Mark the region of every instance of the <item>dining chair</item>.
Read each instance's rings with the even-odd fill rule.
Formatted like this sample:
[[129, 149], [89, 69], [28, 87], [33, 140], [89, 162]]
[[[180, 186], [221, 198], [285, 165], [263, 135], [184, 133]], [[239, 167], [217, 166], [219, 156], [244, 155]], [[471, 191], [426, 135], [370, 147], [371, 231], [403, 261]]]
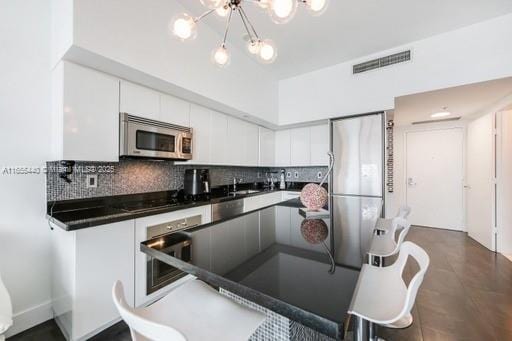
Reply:
[[12, 304], [10, 296], [2, 280], [0, 275], [0, 341], [5, 340], [5, 332], [13, 325], [12, 314]]
[[389, 232], [392, 228], [392, 225], [393, 219], [398, 217], [402, 218], [407, 219], [411, 212], [411, 208], [410, 207], [406, 205], [401, 205], [395, 217], [391, 218], [379, 218], [376, 223], [374, 231], [378, 234], [385, 234]]
[[[369, 339], [375, 340], [376, 336], [373, 328], [374, 324], [390, 328], [405, 328], [413, 324], [412, 310], [418, 290], [421, 285], [430, 262], [428, 254], [416, 244], [407, 241], [401, 245], [398, 258], [393, 264], [387, 267], [375, 267], [365, 263], [361, 270], [356, 287], [348, 313], [356, 319], [356, 335], [370, 334]], [[407, 286], [402, 277], [409, 255], [418, 263], [419, 268]]]
[[120, 281], [116, 281], [112, 290], [113, 300], [122, 318], [129, 326], [133, 341], [184, 341], [221, 340], [230, 341], [247, 340], [261, 324], [265, 319], [265, 315], [236, 303], [216, 291], [205, 283], [199, 280], [190, 280], [169, 292], [165, 297], [146, 307], [130, 308], [125, 299], [123, 286]]
[[[410, 229], [410, 223], [405, 218], [399, 217], [394, 217], [392, 221], [391, 227], [387, 233], [383, 234], [373, 234], [370, 248], [368, 252], [369, 262], [371, 264], [383, 266], [384, 258], [392, 256], [398, 253], [399, 249]], [[398, 238], [396, 235], [398, 231]]]

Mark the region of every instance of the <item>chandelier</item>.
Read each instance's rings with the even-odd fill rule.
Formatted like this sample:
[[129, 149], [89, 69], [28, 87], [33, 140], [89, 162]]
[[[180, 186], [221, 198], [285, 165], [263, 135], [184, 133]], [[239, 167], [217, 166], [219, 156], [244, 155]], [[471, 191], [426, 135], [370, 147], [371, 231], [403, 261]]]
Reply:
[[259, 36], [247, 15], [242, 5], [246, 3], [254, 4], [268, 13], [273, 22], [277, 24], [283, 24], [289, 22], [294, 16], [299, 5], [303, 5], [309, 10], [311, 14], [316, 16], [322, 14], [327, 7], [329, 0], [200, 0], [201, 4], [208, 9], [197, 18], [185, 13], [175, 16], [169, 25], [169, 29], [173, 36], [182, 41], [194, 40], [197, 36], [197, 23], [208, 15], [214, 13], [220, 17], [226, 18], [226, 22], [223, 39], [221, 45], [213, 50], [211, 55], [211, 59], [214, 64], [220, 67], [224, 67], [228, 66], [231, 60], [231, 55], [226, 46], [227, 39], [232, 17], [238, 15], [247, 34], [247, 49], [250, 54], [255, 55], [260, 62], [267, 64], [274, 62], [277, 57], [277, 48], [274, 42], [270, 39], [264, 39]]

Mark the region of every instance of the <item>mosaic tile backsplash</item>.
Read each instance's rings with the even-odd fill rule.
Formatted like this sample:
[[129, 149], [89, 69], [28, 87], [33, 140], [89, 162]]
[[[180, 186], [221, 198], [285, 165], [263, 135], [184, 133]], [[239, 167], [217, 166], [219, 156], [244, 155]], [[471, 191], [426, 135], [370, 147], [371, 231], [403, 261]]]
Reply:
[[[69, 175], [70, 183], [60, 178], [57, 171], [48, 171], [47, 176], [47, 201], [79, 199], [128, 194], [142, 193], [183, 189], [184, 173], [187, 168], [209, 168], [211, 186], [213, 187], [231, 184], [234, 177], [241, 178], [243, 183], [264, 182], [266, 172], [280, 173], [280, 168], [241, 167], [176, 165], [172, 162], [160, 161], [124, 160], [117, 163], [83, 162], [77, 162], [73, 168], [73, 173]], [[325, 174], [327, 167], [305, 167], [301, 168], [287, 168], [286, 172], [291, 176], [285, 179], [291, 182], [319, 182], [318, 172]], [[96, 188], [87, 188], [87, 175], [97, 175], [98, 184]], [[59, 162], [47, 162], [48, 169], [58, 170]], [[279, 174], [274, 174], [275, 179], [279, 180]]]

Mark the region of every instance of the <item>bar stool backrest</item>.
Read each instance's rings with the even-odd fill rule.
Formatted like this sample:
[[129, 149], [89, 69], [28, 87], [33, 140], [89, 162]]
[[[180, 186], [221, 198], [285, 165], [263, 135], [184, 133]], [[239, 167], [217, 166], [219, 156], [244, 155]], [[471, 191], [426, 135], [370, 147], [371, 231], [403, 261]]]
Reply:
[[130, 328], [133, 341], [143, 341], [147, 340], [160, 341], [186, 341], [185, 336], [177, 330], [166, 325], [163, 325], [147, 319], [141, 316], [126, 303], [123, 286], [120, 281], [115, 281], [112, 291], [113, 300], [121, 316]]
[[399, 276], [402, 276], [403, 271], [407, 262], [409, 256], [413, 257], [419, 265], [419, 271], [414, 275], [407, 288], [407, 292], [404, 306], [402, 312], [393, 320], [397, 320], [410, 313], [414, 304], [419, 288], [422, 283], [430, 262], [428, 254], [419, 246], [411, 242], [406, 241], [402, 243], [398, 258], [394, 264], [390, 266], [395, 268]]

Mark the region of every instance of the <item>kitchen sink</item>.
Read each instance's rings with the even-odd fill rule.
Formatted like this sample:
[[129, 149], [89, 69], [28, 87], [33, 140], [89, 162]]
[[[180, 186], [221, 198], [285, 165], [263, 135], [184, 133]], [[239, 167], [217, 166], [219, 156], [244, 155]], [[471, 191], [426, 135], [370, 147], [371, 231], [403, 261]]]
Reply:
[[241, 191], [232, 192], [229, 194], [236, 195], [244, 195], [256, 193], [260, 192], [260, 190], [239, 190]]

